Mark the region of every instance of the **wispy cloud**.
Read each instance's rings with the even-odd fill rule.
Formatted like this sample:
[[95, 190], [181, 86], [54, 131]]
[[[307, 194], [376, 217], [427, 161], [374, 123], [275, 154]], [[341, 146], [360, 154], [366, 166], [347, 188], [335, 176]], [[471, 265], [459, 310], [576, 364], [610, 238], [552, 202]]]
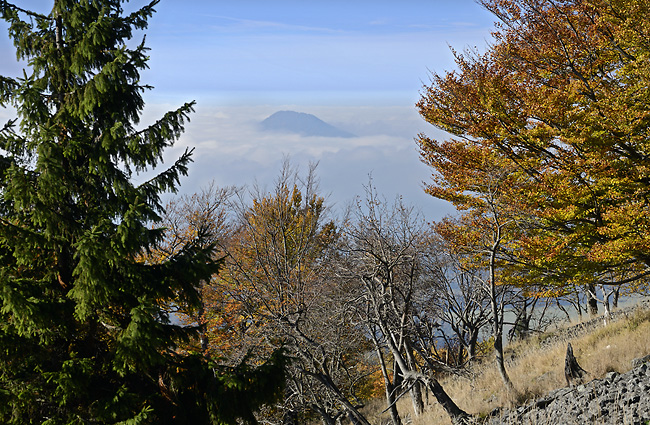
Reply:
[[249, 19], [226, 16], [205, 14], [204, 17], [214, 20], [210, 28], [222, 31], [253, 32], [268, 30], [279, 32], [290, 32], [319, 33], [339, 34], [345, 32], [339, 29], [321, 26], [297, 25], [279, 21]]

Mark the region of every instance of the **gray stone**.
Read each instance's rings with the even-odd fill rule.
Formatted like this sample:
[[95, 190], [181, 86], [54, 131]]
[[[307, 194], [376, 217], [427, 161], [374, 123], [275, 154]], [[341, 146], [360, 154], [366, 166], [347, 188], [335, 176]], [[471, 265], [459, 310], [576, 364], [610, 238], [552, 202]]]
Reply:
[[[631, 363], [632, 367], [635, 368], [639, 367], [643, 365], [647, 368], [647, 367], [646, 363], [650, 362], [650, 355], [646, 355], [646, 356], [639, 358], [633, 359]], [[645, 368], [643, 371], [645, 372]]]
[[513, 424], [532, 425], [578, 424], [593, 423], [608, 425], [617, 425], [622, 424], [639, 425], [646, 424], [650, 419], [650, 392], [646, 390], [650, 385], [650, 375], [640, 370], [647, 364], [645, 363], [621, 375], [615, 372], [609, 373], [605, 379], [591, 381], [573, 388], [564, 388], [552, 391], [537, 400], [510, 410], [506, 409], [500, 410], [497, 414], [487, 418], [485, 424], [494, 425], [509, 425]]

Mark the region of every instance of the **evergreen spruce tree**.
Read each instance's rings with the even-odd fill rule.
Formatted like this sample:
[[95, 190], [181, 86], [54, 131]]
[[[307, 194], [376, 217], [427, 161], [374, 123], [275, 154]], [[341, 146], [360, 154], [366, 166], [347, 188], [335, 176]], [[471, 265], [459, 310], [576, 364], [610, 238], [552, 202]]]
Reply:
[[162, 212], [160, 194], [175, 190], [190, 161], [192, 153], [187, 151], [169, 168], [146, 183], [134, 185], [132, 175], [159, 165], [164, 150], [180, 136], [194, 103], [186, 104], [143, 129], [136, 129], [144, 106], [139, 71], [147, 67], [146, 45], [127, 45], [135, 30], [145, 29], [157, 0], [128, 15], [122, 9], [123, 0], [56, 0], [49, 15], [34, 13], [0, 0], [1, 16], [7, 23], [19, 57], [30, 65], [21, 78], [0, 77], [0, 106], [16, 108], [17, 118], [0, 125], [0, 424], [191, 424], [230, 423], [239, 418], [253, 422], [252, 411], [274, 394], [283, 366], [279, 355], [260, 369], [223, 369], [192, 349], [181, 350], [178, 345], [193, 339], [197, 330], [173, 325], [163, 306], [181, 303], [198, 308], [201, 301], [197, 287], [219, 270], [210, 245], [192, 243], [162, 264], [149, 264], [141, 259], [161, 241], [162, 230], [155, 227]]

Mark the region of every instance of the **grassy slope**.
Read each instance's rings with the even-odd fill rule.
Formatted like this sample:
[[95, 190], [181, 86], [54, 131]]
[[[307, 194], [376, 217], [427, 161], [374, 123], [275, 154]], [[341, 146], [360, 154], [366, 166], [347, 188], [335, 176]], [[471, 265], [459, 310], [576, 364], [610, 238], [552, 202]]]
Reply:
[[[650, 354], [650, 310], [638, 310], [631, 311], [627, 316], [604, 327], [602, 325], [580, 337], [569, 339], [561, 337], [549, 344], [549, 335], [543, 335], [510, 345], [507, 349], [508, 364], [507, 370], [519, 394], [507, 394], [490, 356], [485, 363], [476, 365], [473, 369], [474, 379], [451, 377], [441, 379], [441, 384], [461, 408], [472, 414], [485, 414], [497, 407], [510, 407], [538, 397], [552, 390], [566, 386], [564, 375], [564, 364], [567, 342], [571, 342], [576, 357], [580, 365], [590, 373], [586, 381], [602, 377], [610, 371], [625, 372], [631, 368], [631, 360]], [[424, 415], [418, 418], [412, 417], [410, 399], [404, 397], [398, 405], [401, 416], [409, 415], [414, 425], [450, 424], [448, 417], [431, 396]], [[386, 406], [379, 400], [369, 407], [368, 415], [372, 424], [386, 423], [388, 416], [380, 413]]]

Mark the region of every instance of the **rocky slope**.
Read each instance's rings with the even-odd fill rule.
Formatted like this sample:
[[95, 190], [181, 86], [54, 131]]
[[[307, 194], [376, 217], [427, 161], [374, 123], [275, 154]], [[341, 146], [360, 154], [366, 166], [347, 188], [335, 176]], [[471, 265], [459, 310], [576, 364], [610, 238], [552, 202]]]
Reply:
[[[632, 361], [632, 369], [625, 373], [609, 372], [604, 379], [596, 379], [580, 385], [558, 389], [549, 393], [542, 397], [525, 405], [512, 409], [494, 410], [482, 423], [488, 425], [532, 424], [539, 425], [563, 424], [644, 425], [650, 424], [650, 355]], [[552, 336], [555, 341], [544, 341], [550, 343], [576, 337], [585, 332], [593, 326], [597, 326], [597, 322], [591, 323], [587, 322], [561, 331]], [[624, 316], [627, 311], [622, 311], [616, 314]], [[646, 301], [642, 308], [649, 308]]]
[[512, 410], [494, 411], [484, 423], [491, 425], [530, 424], [540, 425], [571, 424], [644, 425], [650, 423], [650, 355], [644, 358], [635, 360], [636, 367], [622, 375], [612, 371], [603, 379], [597, 379], [585, 384], [556, 390], [535, 401]]

